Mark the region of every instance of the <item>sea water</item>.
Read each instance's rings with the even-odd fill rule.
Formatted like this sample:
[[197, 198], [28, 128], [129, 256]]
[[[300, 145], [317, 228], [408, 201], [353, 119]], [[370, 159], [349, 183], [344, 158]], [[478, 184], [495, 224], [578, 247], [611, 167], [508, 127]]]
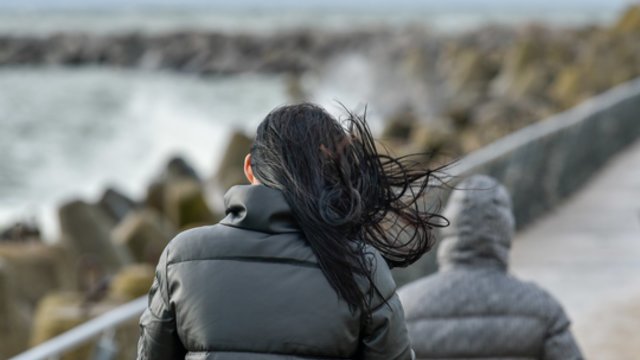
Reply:
[[6, 68], [0, 71], [0, 222], [34, 217], [44, 223], [47, 233], [55, 233], [55, 220], [51, 217], [52, 207], [70, 197], [97, 198], [105, 186], [113, 186], [132, 196], [142, 196], [146, 185], [172, 155], [182, 155], [205, 178], [215, 170], [230, 133], [235, 129], [250, 133], [269, 110], [287, 101], [282, 79], [272, 76], [247, 75], [224, 78], [204, 78], [166, 73], [97, 68], [70, 69], [58, 68]]

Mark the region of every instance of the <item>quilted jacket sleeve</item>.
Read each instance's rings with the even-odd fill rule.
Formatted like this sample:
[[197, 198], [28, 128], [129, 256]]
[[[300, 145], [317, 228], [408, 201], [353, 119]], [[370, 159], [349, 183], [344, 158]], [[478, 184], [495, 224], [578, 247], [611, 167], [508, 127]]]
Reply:
[[371, 320], [365, 329], [362, 344], [361, 359], [366, 360], [411, 360], [415, 358], [410, 345], [402, 306], [396, 293], [388, 300], [386, 305], [383, 303], [373, 310]]
[[140, 328], [141, 332], [138, 344], [137, 360], [152, 360], [177, 359], [184, 358], [187, 352], [178, 336], [177, 331], [175, 315], [173, 309], [170, 305], [167, 283], [166, 273], [168, 247], [163, 253], [158, 264], [154, 281], [149, 293], [149, 301], [148, 306], [142, 315], [140, 321]]
[[411, 360], [416, 358], [411, 347], [404, 315], [404, 311], [396, 290], [396, 285], [391, 272], [379, 252], [371, 249], [371, 253], [375, 255], [373, 274], [373, 278], [377, 288], [376, 294], [380, 295], [374, 297], [371, 317], [362, 330], [359, 359], [368, 360]]
[[570, 330], [570, 322], [560, 304], [553, 299], [554, 316], [548, 330], [544, 345], [544, 351], [543, 360], [583, 360], [583, 357], [577, 344]]

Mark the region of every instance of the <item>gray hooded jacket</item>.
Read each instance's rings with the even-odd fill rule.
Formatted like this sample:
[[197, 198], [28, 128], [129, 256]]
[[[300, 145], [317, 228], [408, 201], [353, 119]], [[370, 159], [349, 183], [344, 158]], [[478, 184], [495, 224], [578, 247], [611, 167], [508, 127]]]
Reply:
[[161, 256], [149, 297], [149, 305], [140, 320], [141, 332], [138, 348], [138, 360], [264, 360], [351, 359], [374, 360], [409, 360], [413, 357], [401, 306], [390, 271], [380, 254], [370, 249], [376, 256], [376, 267], [371, 276], [381, 294], [372, 300], [372, 314], [368, 322], [359, 311], [351, 311], [347, 303], [340, 299], [328, 282], [281, 192], [261, 185], [232, 187], [226, 194], [227, 217], [218, 224], [185, 231], [172, 240]]
[[514, 230], [514, 220], [511, 209], [510, 197], [505, 188], [488, 176], [474, 176], [462, 182], [457, 190], [452, 193], [444, 214], [452, 223], [443, 233], [438, 253], [439, 273], [419, 280], [400, 289], [399, 294], [404, 307], [412, 345], [418, 359], [518, 359], [570, 360], [583, 359], [569, 328], [570, 323], [561, 306], [552, 296], [534, 284], [520, 281], [507, 274], [509, 250]]

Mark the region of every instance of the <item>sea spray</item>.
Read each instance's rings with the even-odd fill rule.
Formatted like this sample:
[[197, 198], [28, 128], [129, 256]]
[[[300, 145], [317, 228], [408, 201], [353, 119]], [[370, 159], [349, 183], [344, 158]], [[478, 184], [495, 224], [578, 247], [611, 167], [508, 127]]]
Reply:
[[105, 68], [86, 68], [78, 69], [42, 68], [37, 69], [5, 68], [0, 73], [0, 87], [4, 101], [0, 101], [0, 143], [3, 149], [0, 176], [0, 224], [7, 225], [13, 221], [34, 218], [42, 225], [45, 239], [56, 239], [58, 230], [54, 211], [61, 202], [78, 196], [95, 202], [107, 186], [113, 186], [134, 198], [142, 197], [147, 185], [172, 154], [181, 154], [204, 176], [209, 176], [216, 167], [231, 130], [235, 128], [250, 132], [272, 107], [288, 102], [281, 77], [254, 75], [202, 78], [158, 72], [133, 71]]

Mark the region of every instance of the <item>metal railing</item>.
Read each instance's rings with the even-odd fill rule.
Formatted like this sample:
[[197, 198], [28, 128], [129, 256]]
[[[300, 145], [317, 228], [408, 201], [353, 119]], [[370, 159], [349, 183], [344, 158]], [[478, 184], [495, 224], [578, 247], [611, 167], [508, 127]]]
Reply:
[[114, 340], [115, 334], [115, 329], [121, 325], [140, 316], [146, 307], [147, 303], [147, 295], [113, 309], [70, 330], [9, 359], [10, 360], [52, 360], [57, 359], [62, 355], [100, 336], [101, 336], [98, 346], [101, 350], [95, 352], [95, 358], [102, 360], [113, 359], [118, 350], [117, 345]]

